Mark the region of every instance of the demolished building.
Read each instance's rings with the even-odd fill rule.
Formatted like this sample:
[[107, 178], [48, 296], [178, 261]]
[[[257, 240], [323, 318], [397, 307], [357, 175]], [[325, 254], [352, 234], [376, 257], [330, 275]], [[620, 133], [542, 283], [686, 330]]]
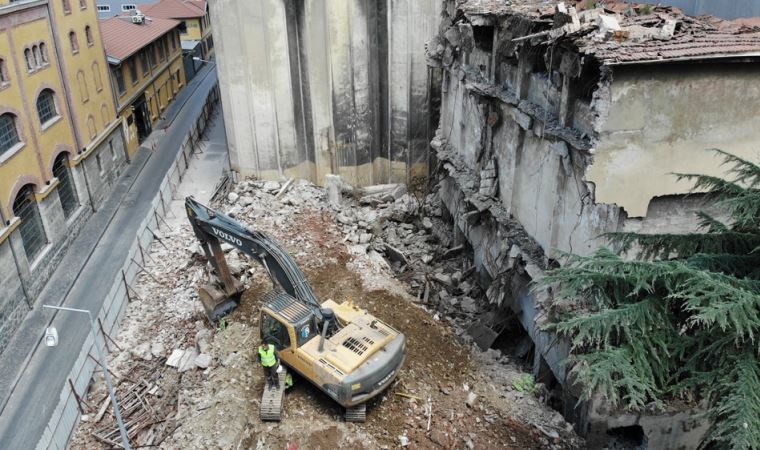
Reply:
[[[432, 144], [441, 168], [439, 194], [460, 241], [471, 245], [481, 284], [499, 310], [494, 322], [514, 313], [535, 345], [533, 369], [535, 376], [552, 376], [564, 389], [563, 412], [592, 448], [604, 446], [609, 438], [625, 434], [632, 442], [652, 448], [697, 448], [707, 426], [695, 418], [697, 411], [678, 406], [662, 411], [617, 412], [600, 399], [577, 403], [578, 393], [564, 364], [569, 352], [568, 344], [545, 330], [551, 294], [531, 287], [547, 268], [557, 265], [562, 251], [586, 255], [605, 244], [602, 233], [615, 231], [684, 232], [697, 228], [697, 209], [715, 210], [696, 196], [685, 197], [690, 185], [672, 176], [672, 172], [723, 175], [719, 159], [705, 149], [719, 148], [754, 161], [760, 136], [757, 119], [760, 108], [760, 31], [705, 17], [689, 17], [672, 8], [620, 5], [611, 9], [579, 10], [562, 2], [446, 1], [440, 33], [427, 44], [430, 65], [443, 70], [440, 126]], [[485, 322], [475, 334], [489, 336], [489, 324]]]

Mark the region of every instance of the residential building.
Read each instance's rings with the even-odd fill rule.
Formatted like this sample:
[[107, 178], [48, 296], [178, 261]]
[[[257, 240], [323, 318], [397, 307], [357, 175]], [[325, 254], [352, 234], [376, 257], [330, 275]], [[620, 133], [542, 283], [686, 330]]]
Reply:
[[117, 118], [95, 9], [87, 0], [28, 0], [14, 2], [0, 1], [0, 293], [0, 352], [57, 266], [67, 247], [90, 215], [108, 197], [112, 185], [127, 163], [121, 121]]
[[178, 20], [124, 15], [100, 21], [101, 30], [110, 69], [110, 73], [118, 114], [125, 122], [127, 150], [129, 155], [134, 154], [143, 140], [148, 136], [170, 102], [185, 84], [185, 77], [181, 58], [182, 52], [178, 29], [180, 24]]
[[214, 43], [208, 5], [205, 0], [161, 0], [142, 4], [138, 7], [142, 13], [149, 17], [180, 20], [179, 28], [185, 60], [185, 69], [187, 78], [191, 79], [202, 63], [192, 58], [198, 58], [202, 60], [210, 60], [214, 54]]
[[[138, 9], [138, 3], [134, 0], [95, 0], [97, 13], [99, 19], [104, 19], [126, 13], [129, 14]], [[152, 3], [159, 0], [144, 0], [140, 3]]]

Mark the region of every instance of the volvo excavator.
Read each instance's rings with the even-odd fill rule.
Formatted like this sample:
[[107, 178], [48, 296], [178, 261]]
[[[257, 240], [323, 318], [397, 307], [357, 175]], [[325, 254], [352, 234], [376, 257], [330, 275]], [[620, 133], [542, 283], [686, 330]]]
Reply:
[[[363, 422], [366, 417], [366, 402], [379, 394], [392, 383], [398, 374], [406, 356], [406, 339], [404, 335], [372, 315], [348, 302], [339, 304], [330, 299], [320, 304], [303, 273], [282, 245], [265, 233], [247, 228], [233, 219], [200, 203], [191, 197], [187, 197], [185, 203], [187, 215], [206, 256], [213, 266], [219, 283], [199, 287], [199, 296], [207, 315], [212, 322], [231, 312], [240, 302], [243, 286], [231, 274], [225, 259], [222, 242], [231, 245], [260, 263], [269, 275], [274, 288], [262, 298], [259, 325], [262, 338], [275, 345], [281, 363], [301, 375], [345, 408], [347, 421]], [[280, 421], [285, 375], [282, 369], [278, 389], [265, 389], [260, 408], [261, 420]]]

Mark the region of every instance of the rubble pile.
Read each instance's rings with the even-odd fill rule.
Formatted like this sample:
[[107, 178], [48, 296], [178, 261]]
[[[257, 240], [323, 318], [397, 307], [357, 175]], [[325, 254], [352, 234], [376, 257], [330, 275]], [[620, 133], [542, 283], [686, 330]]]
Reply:
[[[165, 407], [168, 434], [141, 441], [163, 448], [272, 448], [290, 446], [309, 448], [395, 448], [399, 446], [453, 448], [578, 448], [581, 442], [557, 412], [547, 407], [538, 396], [504, 387], [525, 374], [517, 364], [494, 350], [484, 356], [464, 338], [466, 325], [475, 318], [484, 298], [472, 278], [466, 249], [452, 242], [434, 193], [424, 196], [408, 192], [404, 185], [379, 186], [361, 190], [339, 185], [337, 194], [301, 180], [284, 183], [242, 180], [213, 206], [249, 227], [271, 234], [286, 247], [303, 270], [320, 300], [354, 301], [408, 336], [407, 360], [395, 384], [369, 404], [366, 424], [344, 423], [341, 408], [303, 379], [295, 377], [295, 385], [286, 392], [282, 423], [262, 423], [258, 418], [258, 406], [264, 382], [256, 357], [258, 337], [258, 301], [272, 286], [263, 269], [227, 244], [223, 246], [230, 269], [247, 287], [239, 307], [219, 323], [209, 323], [197, 298], [197, 286], [215, 280], [185, 217], [172, 218], [150, 249], [145, 249], [145, 269], [133, 289], [133, 296], [116, 342], [123, 351], [113, 350], [110, 365], [116, 376], [116, 389], [122, 396], [132, 385], [123, 375], [138, 365], [159, 364], [163, 373], [172, 374], [176, 393], [172, 407]], [[76, 448], [103, 448], [103, 443], [94, 436], [99, 427], [83, 421], [71, 445]], [[95, 381], [86, 398], [102, 398], [102, 385]]]

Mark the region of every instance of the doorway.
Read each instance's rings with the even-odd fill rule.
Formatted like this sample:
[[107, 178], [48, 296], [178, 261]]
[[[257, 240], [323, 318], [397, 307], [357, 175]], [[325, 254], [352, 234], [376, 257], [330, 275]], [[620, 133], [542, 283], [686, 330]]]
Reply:
[[133, 114], [134, 114], [138, 137], [138, 141], [141, 143], [149, 136], [152, 130], [150, 116], [144, 94], [133, 104]]

